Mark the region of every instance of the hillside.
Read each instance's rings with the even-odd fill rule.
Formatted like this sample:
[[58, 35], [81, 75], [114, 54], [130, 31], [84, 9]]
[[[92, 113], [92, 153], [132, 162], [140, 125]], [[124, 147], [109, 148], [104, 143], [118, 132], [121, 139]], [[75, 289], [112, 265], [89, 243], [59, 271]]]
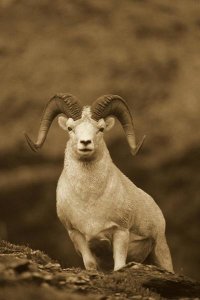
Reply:
[[52, 260], [46, 255], [40, 251], [33, 250], [27, 247], [14, 245], [4, 241], [0, 242], [0, 300], [8, 299], [12, 300], [25, 299], [29, 300], [34, 299], [46, 299], [50, 300], [71, 299], [85, 300], [88, 299], [117, 299], [123, 300], [130, 299], [142, 299], [146, 300], [159, 299], [199, 299], [200, 293], [200, 283], [185, 277], [170, 273], [151, 265], [144, 265], [136, 263], [130, 263], [124, 268], [117, 272], [103, 273], [95, 271], [88, 271], [72, 268], [62, 269], [58, 262]]

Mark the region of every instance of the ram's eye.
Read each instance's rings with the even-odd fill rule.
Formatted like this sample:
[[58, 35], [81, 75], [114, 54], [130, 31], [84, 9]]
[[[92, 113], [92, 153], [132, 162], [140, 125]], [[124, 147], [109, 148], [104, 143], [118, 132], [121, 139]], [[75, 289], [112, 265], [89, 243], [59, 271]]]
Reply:
[[105, 131], [104, 130], [104, 128], [102, 127], [98, 130], [101, 132]]
[[72, 131], [72, 128], [70, 127], [66, 128], [69, 130], [67, 131]]

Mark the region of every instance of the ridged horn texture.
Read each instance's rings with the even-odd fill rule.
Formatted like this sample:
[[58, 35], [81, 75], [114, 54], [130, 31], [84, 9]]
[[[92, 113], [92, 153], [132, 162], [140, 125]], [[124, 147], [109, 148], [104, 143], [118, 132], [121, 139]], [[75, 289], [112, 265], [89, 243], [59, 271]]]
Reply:
[[119, 96], [117, 95], [106, 95], [99, 97], [92, 105], [91, 109], [92, 113], [92, 118], [97, 121], [102, 118], [105, 118], [111, 115], [115, 116], [120, 122], [123, 128], [129, 145], [131, 150], [132, 155], [135, 155], [138, 151], [144, 142], [145, 136], [144, 136], [140, 142], [141, 143], [136, 144], [136, 140], [134, 128], [133, 123], [133, 119], [131, 113], [125, 100]]
[[38, 149], [42, 147], [43, 143], [44, 143], [48, 133], [48, 131], [54, 119], [57, 115], [62, 113], [66, 115], [69, 119], [69, 116], [75, 120], [81, 118], [82, 111], [82, 107], [81, 106], [73, 95], [69, 94], [61, 93], [63, 94], [58, 94], [51, 98], [46, 105], [41, 120], [38, 136], [36, 143], [33, 142], [25, 132], [25, 137], [31, 149], [36, 152]]

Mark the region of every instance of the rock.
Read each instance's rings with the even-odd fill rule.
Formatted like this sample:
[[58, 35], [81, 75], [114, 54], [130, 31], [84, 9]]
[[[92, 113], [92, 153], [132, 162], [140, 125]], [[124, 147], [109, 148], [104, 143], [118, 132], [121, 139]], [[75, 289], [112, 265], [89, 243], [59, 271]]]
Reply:
[[[34, 251], [29, 248], [10, 244], [4, 241], [0, 243], [0, 299], [6, 299], [1, 297], [6, 288], [6, 293], [15, 300], [20, 296], [27, 300], [32, 299], [31, 296], [37, 292], [37, 299], [42, 299], [44, 291], [51, 291], [50, 300], [69, 299], [102, 299], [117, 299], [121, 300], [132, 299], [143, 299], [147, 300], [160, 299], [187, 299], [192, 299], [200, 297], [200, 283], [191, 279], [168, 272], [155, 266], [147, 265], [131, 262], [117, 272], [103, 273], [95, 271], [89, 271], [73, 268], [62, 269], [59, 263], [53, 261], [47, 256], [39, 251]], [[31, 254], [27, 259], [27, 253]], [[9, 255], [4, 253], [9, 251]], [[40, 264], [42, 260], [45, 264]]]

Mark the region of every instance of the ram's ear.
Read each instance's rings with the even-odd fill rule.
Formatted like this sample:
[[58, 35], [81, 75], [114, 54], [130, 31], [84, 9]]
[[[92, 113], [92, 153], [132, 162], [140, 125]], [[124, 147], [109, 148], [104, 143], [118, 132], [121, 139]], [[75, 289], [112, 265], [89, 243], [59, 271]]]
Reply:
[[63, 116], [59, 116], [58, 119], [58, 123], [60, 127], [66, 131], [67, 131], [67, 124], [68, 118], [67, 118]]
[[108, 117], [105, 119], [105, 123], [106, 125], [105, 130], [108, 131], [114, 126], [115, 122], [115, 118], [113, 117]]

